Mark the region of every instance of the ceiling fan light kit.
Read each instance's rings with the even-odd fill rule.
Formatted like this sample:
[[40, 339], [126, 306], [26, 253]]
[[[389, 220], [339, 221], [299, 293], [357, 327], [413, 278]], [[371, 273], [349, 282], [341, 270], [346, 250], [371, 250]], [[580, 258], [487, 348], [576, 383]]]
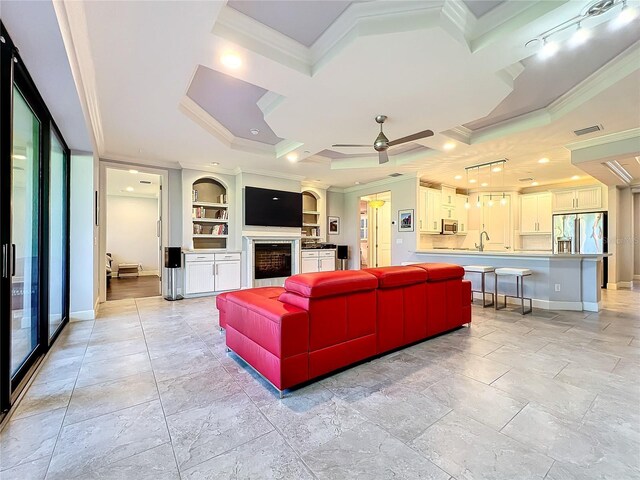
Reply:
[[[404, 137], [391, 141], [386, 136], [383, 131], [383, 123], [389, 118], [385, 115], [380, 114], [375, 117], [375, 121], [380, 125], [380, 131], [373, 143], [374, 150], [378, 152], [379, 158], [379, 164], [383, 164], [389, 161], [387, 150], [391, 147], [433, 136], [435, 134], [430, 130], [426, 130]], [[333, 147], [351, 148], [353, 147], [358, 148], [369, 147], [372, 145], [354, 144], [332, 144]]]

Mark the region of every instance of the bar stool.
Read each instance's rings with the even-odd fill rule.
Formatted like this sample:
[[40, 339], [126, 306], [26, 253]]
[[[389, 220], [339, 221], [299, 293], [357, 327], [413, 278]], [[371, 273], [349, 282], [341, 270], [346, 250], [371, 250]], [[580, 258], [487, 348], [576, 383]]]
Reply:
[[[494, 306], [495, 302], [495, 296], [493, 292], [486, 292], [485, 277], [487, 273], [495, 273], [495, 268], [491, 266], [470, 265], [466, 266], [463, 266], [465, 273], [479, 273], [481, 276], [481, 290], [472, 290], [471, 295], [471, 301], [473, 304], [473, 293], [482, 293], [482, 304], [483, 308]], [[490, 303], [486, 303], [486, 296], [487, 294], [491, 296], [491, 300]]]
[[[519, 299], [521, 303], [522, 316], [532, 312], [532, 299], [528, 297], [524, 297], [524, 277], [532, 275], [532, 271], [530, 269], [520, 268], [497, 268], [495, 271], [496, 278], [495, 283], [496, 310], [506, 309], [507, 303], [507, 297]], [[504, 305], [499, 307], [498, 294], [498, 280], [500, 276], [515, 276], [516, 280], [516, 296], [504, 294]], [[525, 310], [524, 304], [524, 300], [528, 300], [529, 306], [528, 310]]]

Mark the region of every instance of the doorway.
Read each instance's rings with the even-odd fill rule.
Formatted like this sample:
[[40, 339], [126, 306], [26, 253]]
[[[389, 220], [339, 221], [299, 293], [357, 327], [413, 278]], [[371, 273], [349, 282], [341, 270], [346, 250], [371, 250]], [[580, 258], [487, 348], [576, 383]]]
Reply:
[[133, 168], [106, 168], [105, 240], [105, 267], [106, 301], [156, 296], [161, 295], [162, 245], [161, 220], [162, 216], [162, 176], [158, 174], [143, 172]]
[[387, 191], [379, 193], [360, 197], [359, 202], [359, 221], [360, 233], [359, 237], [360, 253], [360, 268], [366, 268], [386, 266], [391, 265], [391, 191]]

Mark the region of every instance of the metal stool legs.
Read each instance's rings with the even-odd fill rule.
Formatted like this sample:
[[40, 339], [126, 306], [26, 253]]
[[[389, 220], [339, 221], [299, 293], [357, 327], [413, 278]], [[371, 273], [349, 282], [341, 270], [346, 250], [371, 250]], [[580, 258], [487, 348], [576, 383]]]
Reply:
[[[512, 298], [520, 300], [521, 306], [521, 314], [524, 315], [532, 313], [532, 299], [524, 296], [524, 276], [516, 276], [516, 296], [504, 294], [504, 305], [500, 306], [498, 299], [498, 275], [496, 275], [495, 286], [495, 290], [494, 290], [496, 301], [495, 310], [501, 310], [507, 308], [507, 298]], [[528, 301], [528, 309], [525, 310], [525, 300]]]
[[[466, 272], [469, 273], [480, 273], [481, 277], [481, 291], [473, 290], [471, 292], [471, 304], [474, 300], [474, 293], [480, 293], [482, 296], [482, 304], [483, 308], [494, 306], [496, 299], [496, 295], [492, 292], [486, 292], [486, 285], [485, 280], [486, 272]], [[486, 298], [487, 294], [492, 298], [488, 304]]]

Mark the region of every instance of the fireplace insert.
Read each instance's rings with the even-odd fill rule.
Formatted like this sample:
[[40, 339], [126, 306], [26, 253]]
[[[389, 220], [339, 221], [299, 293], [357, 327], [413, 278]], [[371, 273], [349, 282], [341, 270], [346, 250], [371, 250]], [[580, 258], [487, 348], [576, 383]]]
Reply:
[[254, 276], [255, 280], [282, 277], [289, 277], [292, 273], [292, 248], [291, 243], [255, 243], [255, 266]]

